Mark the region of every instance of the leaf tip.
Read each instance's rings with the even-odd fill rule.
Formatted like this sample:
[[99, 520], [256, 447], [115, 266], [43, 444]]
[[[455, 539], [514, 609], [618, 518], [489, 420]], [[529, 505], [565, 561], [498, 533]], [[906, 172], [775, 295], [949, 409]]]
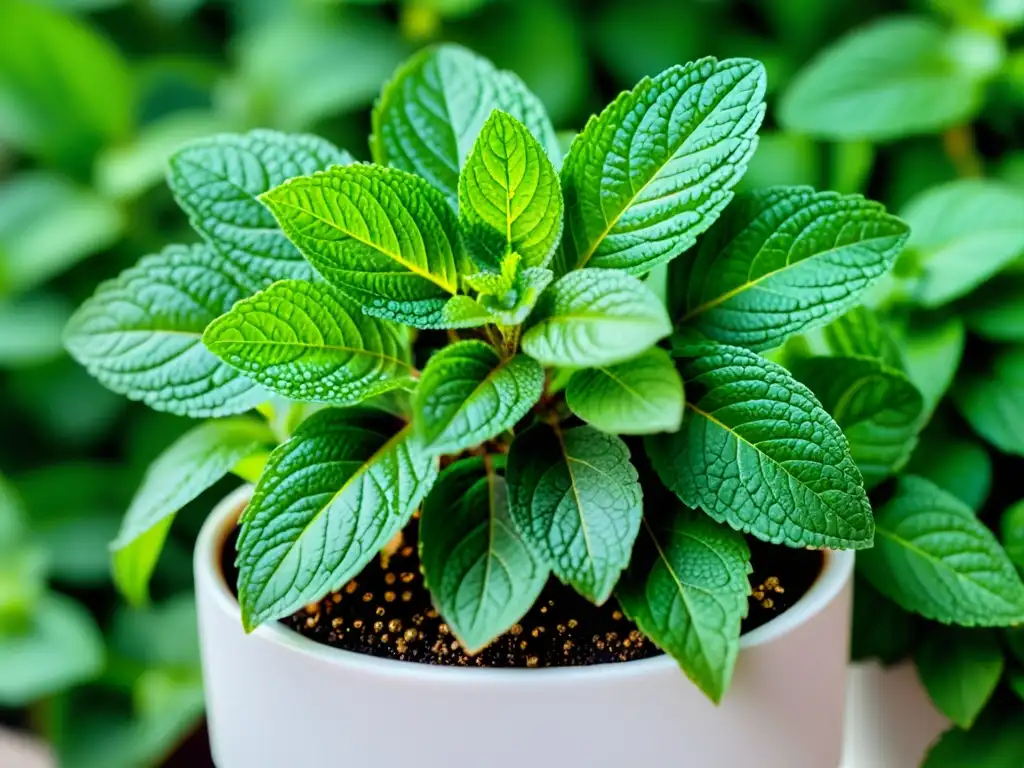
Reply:
[[251, 634], [260, 627], [265, 620], [258, 615], [254, 615], [243, 602], [242, 605], [242, 617], [241, 615], [243, 629], [246, 635]]

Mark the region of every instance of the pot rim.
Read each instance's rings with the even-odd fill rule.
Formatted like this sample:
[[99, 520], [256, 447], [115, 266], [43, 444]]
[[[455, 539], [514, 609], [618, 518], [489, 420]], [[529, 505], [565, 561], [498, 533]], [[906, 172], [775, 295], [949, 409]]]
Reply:
[[[669, 669], [678, 671], [678, 663], [667, 654], [641, 660], [570, 667], [547, 667], [534, 669], [444, 666], [375, 657], [318, 643], [276, 622], [258, 627], [249, 637], [307, 656], [334, 667], [357, 669], [365, 673], [396, 676], [432, 684], [531, 684], [559, 682], [573, 683], [660, 674]], [[235, 523], [239, 507], [250, 498], [253, 488], [245, 484], [231, 493], [216, 506], [202, 526], [195, 548], [196, 591], [207, 592], [218, 610], [225, 612], [241, 625], [240, 607], [226, 580], [221, 567], [221, 549]], [[854, 551], [824, 550], [824, 566], [809, 590], [792, 606], [776, 618], [743, 635], [740, 640], [741, 650], [773, 642], [796, 630], [826, 608], [840, 593], [852, 576], [854, 563]]]

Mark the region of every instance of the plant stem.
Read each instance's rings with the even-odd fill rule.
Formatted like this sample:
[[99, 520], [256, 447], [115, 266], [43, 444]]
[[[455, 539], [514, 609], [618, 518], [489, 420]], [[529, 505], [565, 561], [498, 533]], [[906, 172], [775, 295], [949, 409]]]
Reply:
[[970, 124], [962, 124], [948, 129], [942, 134], [942, 138], [944, 150], [960, 177], [973, 178], [982, 176], [984, 171], [983, 160], [977, 150], [974, 133]]
[[503, 336], [505, 355], [510, 358], [517, 352], [521, 336], [522, 329], [522, 325], [509, 326], [499, 326], [499, 330]]

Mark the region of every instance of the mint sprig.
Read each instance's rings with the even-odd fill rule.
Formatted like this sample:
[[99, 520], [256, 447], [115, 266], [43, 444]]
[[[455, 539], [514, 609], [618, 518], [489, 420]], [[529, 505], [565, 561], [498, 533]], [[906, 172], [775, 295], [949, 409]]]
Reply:
[[[457, 45], [421, 51], [387, 83], [373, 114], [373, 163], [358, 163], [320, 138], [263, 132], [212, 137], [182, 148], [171, 161], [171, 186], [205, 244], [171, 247], [101, 287], [72, 320], [67, 337], [71, 352], [109, 388], [174, 413], [210, 419], [162, 457], [141, 492], [116, 543], [122, 589], [140, 600], [175, 511], [229, 471], [258, 480], [238, 537], [239, 599], [246, 630], [283, 617], [345, 584], [401, 533], [418, 509], [421, 561], [436, 605], [467, 651], [481, 649], [529, 610], [550, 574], [598, 605], [616, 595], [629, 615], [714, 701], [723, 697], [731, 678], [750, 586], [748, 535], [789, 547], [870, 547], [875, 528], [860, 466], [873, 484], [899, 469], [918, 434], [922, 405], [913, 369], [862, 313], [830, 325], [891, 269], [907, 237], [907, 225], [859, 196], [788, 186], [733, 195], [757, 144], [766, 84], [763, 66], [751, 59], [702, 59], [645, 79], [588, 122], [564, 158], [541, 103], [518, 78]], [[811, 387], [758, 352], [785, 343], [781, 354]], [[822, 377], [811, 368], [832, 353], [844, 376]], [[647, 272], [668, 262], [668, 302]], [[238, 415], [255, 408], [264, 419]]]

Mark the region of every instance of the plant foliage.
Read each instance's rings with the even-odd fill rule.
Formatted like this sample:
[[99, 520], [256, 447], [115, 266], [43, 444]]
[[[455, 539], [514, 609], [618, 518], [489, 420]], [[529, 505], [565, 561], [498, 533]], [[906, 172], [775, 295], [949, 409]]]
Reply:
[[[923, 273], [907, 290], [925, 307], [955, 299], [944, 272], [965, 235], [938, 214], [949, 201], [924, 201], [909, 207], [911, 217], [935, 224], [920, 233], [861, 195], [790, 184], [736, 192], [757, 146], [767, 84], [764, 66], [751, 59], [702, 59], [644, 78], [589, 121], [563, 155], [541, 103], [518, 78], [462, 47], [443, 45], [420, 51], [386, 84], [374, 111], [371, 165], [315, 137], [263, 130], [203, 138], [175, 153], [168, 178], [204, 245], [170, 247], [100, 287], [67, 326], [67, 349], [106, 386], [164, 411], [212, 419], [184, 438], [156, 463], [115, 542], [122, 589], [139, 599], [176, 509], [232, 468], [262, 465], [238, 538], [239, 598], [246, 630], [286, 616], [349, 582], [420, 511], [419, 542], [425, 577], [437, 607], [467, 651], [480, 650], [529, 610], [550, 574], [597, 605], [612, 598], [716, 702], [729, 688], [750, 593], [751, 537], [792, 548], [863, 549], [862, 573], [905, 609], [948, 624], [1002, 626], [1024, 620], [1024, 587], [998, 541], [961, 502], [922, 479], [906, 479], [875, 521], [867, 492], [906, 466], [928, 415], [919, 370], [862, 301], [889, 284], [908, 239]], [[816, 96], [828, 59], [794, 85], [782, 117], [812, 130], [831, 114], [865, 115], [898, 97], [848, 80], [849, 96], [824, 103]], [[979, 429], [1013, 434], [986, 412], [983, 387], [1014, 384], [1013, 358], [999, 363], [1000, 378], [962, 390], [963, 411]], [[960, 707], [958, 722], [973, 721], [998, 673], [988, 645], [962, 658], [964, 670], [983, 665], [987, 678]], [[1018, 234], [1007, 224], [998, 255], [963, 284], [966, 291], [1006, 261]], [[931, 29], [897, 25], [887, 35], [927, 37]], [[955, 120], [967, 107], [951, 102], [931, 120]], [[951, 690], [945, 669], [932, 677], [936, 690]], [[927, 120], [921, 115], [890, 130], [909, 131]], [[862, 39], [834, 54], [860, 56]], [[240, 414], [256, 407], [269, 423]], [[993, 207], [1009, 193], [992, 189]]]

